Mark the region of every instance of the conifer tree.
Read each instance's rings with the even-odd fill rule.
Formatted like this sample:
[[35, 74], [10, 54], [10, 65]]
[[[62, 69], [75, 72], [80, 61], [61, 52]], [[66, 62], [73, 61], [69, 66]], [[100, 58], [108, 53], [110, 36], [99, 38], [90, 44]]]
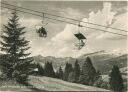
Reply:
[[87, 57], [85, 62], [84, 63], [82, 67], [82, 70], [79, 81], [83, 83], [81, 84], [89, 85], [93, 85], [95, 76], [96, 75], [96, 71], [92, 64], [91, 59], [88, 57]]
[[52, 63], [48, 62], [46, 62], [44, 68], [44, 72], [45, 76], [51, 77], [55, 77], [55, 74]]
[[80, 73], [79, 81], [77, 81], [81, 84], [85, 84], [85, 77], [83, 71], [83, 69]]
[[68, 81], [68, 79], [69, 73], [73, 71], [73, 69], [72, 64], [66, 63], [64, 74], [64, 80], [67, 81]]
[[78, 82], [79, 81], [80, 71], [80, 65], [78, 64], [78, 60], [76, 60], [74, 67], [74, 78], [75, 82]]
[[121, 74], [119, 70], [119, 67], [116, 65], [114, 65], [111, 72], [109, 76], [110, 76], [109, 82], [111, 89], [115, 92], [122, 92], [123, 90], [124, 85], [123, 84], [123, 80]]
[[74, 71], [73, 71], [69, 73], [68, 80], [69, 82], [73, 82], [74, 84], [75, 80], [75, 75]]
[[55, 76], [55, 72], [51, 61], [49, 68], [50, 68], [51, 76], [52, 77], [54, 78]]
[[48, 74], [48, 69], [47, 71], [48, 63], [49, 62], [45, 62], [44, 67], [44, 75], [47, 76]]
[[58, 75], [59, 79], [63, 79], [63, 71], [61, 67], [62, 66], [60, 66]]
[[44, 69], [44, 75], [50, 77], [50, 73], [49, 66], [50, 63], [49, 62], [45, 62]]
[[44, 70], [42, 66], [38, 63], [37, 65], [38, 71], [39, 76], [40, 75], [44, 75]]
[[1, 65], [2, 65], [2, 71], [3, 75], [7, 78], [5, 79], [11, 79], [15, 80], [19, 82], [23, 82], [27, 80], [29, 73], [31, 70], [30, 66], [32, 61], [33, 61], [33, 58], [29, 56], [32, 53], [28, 53], [28, 51], [30, 47], [27, 45], [29, 45], [29, 41], [25, 40], [24, 34], [27, 32], [23, 31], [26, 28], [24, 27], [20, 27], [20, 24], [18, 22], [19, 19], [17, 15], [16, 10], [13, 13], [12, 11], [12, 16], [9, 20], [7, 25], [4, 25], [3, 35], [2, 33], [1, 38], [2, 40], [0, 41], [1, 47], [1, 51], [3, 52]]
[[68, 68], [69, 64], [67, 63], [66, 62], [64, 73], [64, 80], [67, 81], [68, 77], [68, 70], [69, 72]]
[[93, 86], [100, 87], [101, 87], [102, 83], [103, 83], [103, 79], [102, 79], [100, 71], [97, 71], [94, 79], [94, 83]]

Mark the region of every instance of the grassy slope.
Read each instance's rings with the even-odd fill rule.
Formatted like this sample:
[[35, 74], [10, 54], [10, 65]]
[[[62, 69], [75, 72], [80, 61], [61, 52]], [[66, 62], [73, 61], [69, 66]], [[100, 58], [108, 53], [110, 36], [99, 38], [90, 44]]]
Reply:
[[0, 92], [2, 91], [6, 92], [4, 91], [17, 91], [15, 92], [20, 91], [20, 92], [23, 91], [31, 91], [31, 89], [29, 89], [25, 86], [16, 82], [11, 80], [9, 81], [4, 81], [0, 80]]
[[45, 76], [41, 77], [30, 76], [30, 81], [29, 82], [30, 84], [35, 86], [36, 87], [40, 89], [51, 91], [105, 91], [103, 92], [107, 91], [109, 90], [107, 90], [95, 87], [82, 85], [80, 84], [72, 83], [57, 79], [54, 78], [44, 77]]

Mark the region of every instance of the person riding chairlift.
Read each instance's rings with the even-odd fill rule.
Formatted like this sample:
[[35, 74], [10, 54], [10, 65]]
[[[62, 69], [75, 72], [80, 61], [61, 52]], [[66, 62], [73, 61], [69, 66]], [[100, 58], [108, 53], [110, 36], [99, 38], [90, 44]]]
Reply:
[[39, 36], [42, 37], [47, 37], [47, 33], [45, 28], [43, 26], [37, 30], [37, 33], [39, 33]]

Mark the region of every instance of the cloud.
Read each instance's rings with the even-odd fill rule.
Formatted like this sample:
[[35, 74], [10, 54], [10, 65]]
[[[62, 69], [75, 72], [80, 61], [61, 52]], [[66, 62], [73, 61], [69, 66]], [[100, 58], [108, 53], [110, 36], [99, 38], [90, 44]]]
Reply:
[[[88, 22], [97, 24], [106, 26], [115, 28], [125, 30], [127, 30], [126, 25], [125, 18], [127, 17], [127, 13], [119, 14], [121, 15], [115, 15], [119, 12], [117, 11], [112, 11], [112, 4], [109, 2], [105, 2], [103, 5], [103, 9], [101, 10], [97, 10], [99, 11], [95, 13], [93, 12], [94, 11], [90, 12], [88, 20]], [[124, 37], [123, 36], [119, 36], [114, 34], [106, 33], [108, 32], [103, 32], [99, 30], [88, 29], [87, 31], [90, 33], [90, 37], [94, 37], [98, 39], [124, 39]], [[100, 29], [107, 31], [112, 32], [123, 34], [127, 34], [121, 31], [105, 27], [98, 26], [96, 25], [92, 25], [90, 24], [88, 25], [87, 26], [95, 28]]]
[[[115, 21], [116, 20], [110, 27], [117, 28], [118, 29], [127, 30], [127, 22], [126, 21], [127, 13], [123, 13], [125, 14], [121, 14], [115, 17]], [[114, 40], [125, 39], [127, 38], [123, 36], [119, 36], [112, 34], [106, 33], [99, 36], [102, 36], [102, 38], [107, 39]], [[108, 28], [107, 31], [118, 33], [122, 34], [127, 35], [127, 33], [123, 31], [116, 30], [114, 29]], [[98, 38], [98, 37], [97, 36], [97, 38]]]
[[64, 12], [60, 12], [60, 16], [63, 16], [69, 18], [79, 19], [79, 18], [83, 17], [84, 14], [81, 12], [79, 10], [68, 7], [67, 8], [60, 10]]
[[[81, 55], [86, 53], [93, 52], [101, 50], [120, 50], [121, 52], [122, 48], [125, 52], [126, 44], [126, 39], [125, 39], [121, 36], [119, 36], [100, 31], [87, 28], [77, 28], [79, 27], [71, 24], [65, 24], [57, 22], [58, 23], [49, 23], [47, 27], [46, 27], [48, 31], [48, 38], [44, 39], [45, 38], [40, 38], [36, 32], [35, 27], [35, 25], [41, 25], [41, 20], [35, 17], [30, 17], [29, 14], [26, 18], [26, 15], [22, 15], [19, 21], [20, 21], [21, 25], [26, 27], [25, 29], [27, 33], [25, 36], [30, 42], [31, 49], [32, 55], [36, 55], [40, 54], [44, 56], [49, 56], [64, 57], [68, 57], [72, 56], [73, 57], [77, 57]], [[66, 17], [77, 19], [80, 19], [85, 22], [89, 22], [107, 26], [109, 25], [111, 27], [127, 30], [127, 26], [126, 19], [127, 15], [126, 12], [121, 12], [121, 8], [125, 11], [124, 8], [121, 7], [118, 9], [114, 9], [114, 11], [112, 5], [110, 2], [105, 2], [103, 5], [103, 9], [99, 10], [96, 12], [92, 11], [87, 15], [89, 15], [88, 19], [87, 17], [85, 17], [87, 14], [84, 15], [82, 11], [68, 7], [64, 9], [61, 10], [65, 12], [60, 12], [60, 15]], [[74, 35], [74, 34], [78, 32], [78, 30], [85, 35], [87, 39], [86, 42], [86, 46], [79, 50], [76, 49], [75, 45], [78, 41]], [[101, 29], [114, 32], [118, 32], [120, 31], [110, 29], [110, 28], [99, 27], [99, 26], [87, 24], [86, 23], [82, 23], [80, 24], [89, 27], [93, 27], [99, 29]], [[4, 19], [6, 23], [8, 18], [5, 11], [9, 11], [8, 10], [4, 10], [5, 14], [3, 13], [2, 19]]]
[[[51, 41], [56, 47], [57, 48], [56, 51], [58, 54], [56, 55], [63, 56], [71, 56], [76, 57], [76, 53], [78, 57], [79, 56], [86, 53], [91, 52], [92, 52], [105, 49], [106, 50], [115, 50], [120, 48], [121, 49], [125, 49], [126, 47], [126, 38], [125, 38], [121, 36], [116, 35], [105, 32], [102, 32], [98, 30], [95, 30], [87, 28], [79, 28], [79, 29], [87, 38], [87, 42], [85, 47], [84, 47], [79, 51], [74, 49], [74, 43], [78, 41], [77, 40], [73, 34], [74, 33], [78, 32], [78, 27], [70, 24], [67, 24], [62, 32], [58, 33], [55, 37], [52, 38]], [[120, 29], [127, 30], [127, 25], [125, 21], [126, 17], [127, 14], [125, 13], [117, 15], [116, 16], [117, 12], [116, 11], [112, 11], [112, 4], [110, 2], [106, 2], [103, 4], [103, 8], [102, 10], [98, 10], [98, 12], [94, 13], [93, 11], [89, 13], [89, 18], [83, 18], [82, 21], [87, 22], [93, 23], [101, 25], [108, 26]], [[125, 34], [124, 32], [120, 32], [116, 30], [99, 26], [87, 24], [86, 23], [82, 23], [80, 24], [89, 27], [91, 27], [108, 31], [112, 32], [116, 32], [120, 33]], [[120, 49], [119, 51], [121, 51]], [[118, 41], [115, 41], [116, 40]]]
[[26, 18], [22, 17], [22, 19], [21, 17], [19, 21], [23, 26], [27, 26], [28, 28], [33, 27], [35, 27], [35, 25], [41, 25], [41, 21], [39, 19], [33, 18]]
[[64, 30], [64, 31], [61, 32], [54, 37], [53, 36], [52, 41], [67, 41], [65, 42], [69, 41], [69, 42], [73, 40], [74, 39], [75, 39], [74, 35], [73, 34], [77, 32], [78, 27], [74, 25], [70, 24], [67, 24]]

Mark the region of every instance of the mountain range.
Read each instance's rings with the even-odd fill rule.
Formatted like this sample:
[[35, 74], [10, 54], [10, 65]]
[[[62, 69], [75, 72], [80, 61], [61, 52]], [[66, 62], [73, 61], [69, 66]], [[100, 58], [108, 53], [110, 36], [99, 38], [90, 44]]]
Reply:
[[127, 54], [115, 53], [108, 53], [104, 51], [97, 51], [99, 52], [90, 53], [79, 56], [81, 57], [74, 58], [70, 57], [58, 58], [50, 56], [44, 57], [40, 55], [36, 56], [34, 56], [34, 62], [36, 63], [40, 63], [43, 67], [45, 63], [46, 62], [48, 61], [53, 63], [53, 67], [54, 67], [56, 71], [60, 66], [63, 68], [64, 68], [66, 63], [68, 62], [72, 64], [73, 66], [76, 60], [77, 59], [81, 67], [82, 65], [86, 59], [86, 57], [90, 57], [92, 61], [94, 67], [102, 73], [104, 73], [104, 74], [109, 72], [111, 69], [113, 65], [117, 65], [121, 68], [126, 67], [127, 65], [127, 56], [128, 56]]

